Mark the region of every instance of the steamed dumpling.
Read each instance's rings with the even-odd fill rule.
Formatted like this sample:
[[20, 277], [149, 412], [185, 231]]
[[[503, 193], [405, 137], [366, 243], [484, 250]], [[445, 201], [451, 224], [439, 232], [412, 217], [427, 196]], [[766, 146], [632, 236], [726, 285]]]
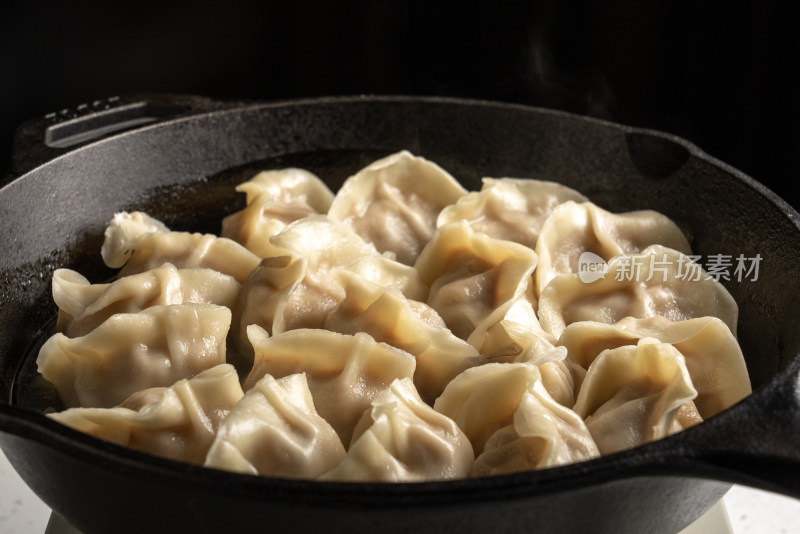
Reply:
[[354, 259], [337, 268], [341, 271], [346, 271], [364, 280], [385, 288], [391, 288], [400, 291], [404, 296], [413, 301], [425, 301], [429, 289], [420, 279], [419, 273], [414, 267], [400, 263], [384, 255], [369, 254]]
[[292, 374], [305, 373], [315, 406], [319, 414], [334, 427], [343, 444], [349, 443], [355, 425], [373, 398], [397, 378], [413, 377], [415, 366], [415, 358], [404, 351], [376, 341], [366, 333], [346, 335], [318, 329], [301, 329], [284, 332], [271, 337], [260, 327], [252, 325], [247, 330], [255, 351], [255, 357], [253, 367], [244, 384], [246, 391], [268, 374], [278, 379]]
[[609, 454], [634, 447], [675, 433], [701, 421], [692, 402], [697, 396], [683, 356], [675, 347], [651, 338], [639, 340], [638, 345], [627, 345], [603, 351], [590, 365], [580, 390], [574, 409], [584, 420], [602, 454]]
[[635, 345], [640, 339], [653, 338], [672, 345], [684, 356], [687, 369], [698, 394], [694, 402], [700, 415], [704, 418], [708, 418], [739, 401], [751, 393], [751, 386], [745, 361], [737, 340], [724, 323], [715, 317], [703, 317], [673, 322], [663, 317], [657, 316], [644, 319], [627, 317], [614, 324], [608, 324], [590, 321], [573, 323], [564, 330], [559, 343], [567, 348], [569, 361], [576, 367], [575, 372], [582, 378], [588, 368], [602, 351], [624, 345]]
[[262, 196], [284, 205], [307, 206], [316, 213], [323, 214], [328, 211], [333, 200], [334, 194], [322, 180], [314, 174], [307, 170], [298, 168], [287, 168], [260, 172], [247, 181], [239, 184], [235, 190], [246, 194], [246, 204], [250, 204], [257, 196]]
[[420, 303], [414, 304], [403, 296], [398, 290], [382, 287], [360, 279], [347, 271], [339, 273], [339, 278], [347, 296], [325, 321], [324, 328], [345, 334], [367, 333], [377, 340], [401, 349], [413, 355], [417, 361], [414, 382], [422, 397], [431, 402], [438, 396], [449, 381], [469, 365], [470, 359], [478, 356], [478, 351], [468, 343], [455, 336], [443, 325], [432, 324], [416, 311], [425, 304]]
[[264, 196], [258, 196], [242, 210], [224, 218], [220, 236], [234, 241], [240, 244], [260, 258], [266, 258], [282, 254], [281, 250], [271, 243], [270, 238], [278, 233], [289, 224], [301, 219], [318, 213], [303, 206], [288, 206], [280, 204]]
[[487, 476], [549, 467], [587, 460], [600, 455], [594, 440], [582, 419], [572, 410], [555, 401], [549, 394], [541, 382], [534, 382], [528, 390], [523, 394], [518, 407], [514, 414], [512, 423], [499, 429], [488, 439], [481, 455], [477, 457], [471, 471], [471, 476]]
[[529, 298], [525, 294], [512, 298], [499, 306], [484, 320], [479, 323], [467, 339], [467, 342], [474, 346], [483, 354], [490, 354], [514, 346], [519, 347], [520, 351], [529, 349], [534, 352], [546, 352], [552, 349], [555, 343], [555, 339], [541, 327]]
[[529, 300], [523, 296], [511, 300], [497, 308], [471, 335], [467, 342], [479, 348], [480, 355], [475, 365], [486, 363], [529, 363], [537, 366], [542, 376], [542, 381], [551, 396], [564, 406], [572, 407], [575, 399], [574, 381], [565, 360], [567, 352], [564, 347], [556, 346], [550, 335], [544, 332], [539, 324]]
[[[210, 268], [234, 277], [241, 284], [258, 264], [259, 258], [241, 245], [232, 240], [209, 234], [170, 231], [160, 222], [138, 212], [130, 213], [122, 212], [116, 214], [107, 228], [102, 249], [102, 257], [107, 266], [113, 268], [123, 267], [118, 276], [126, 276], [147, 271], [167, 263], [173, 264], [179, 268], [201, 267]], [[145, 224], [141, 220], [153, 222]]]
[[336, 271], [346, 271], [381, 286], [394, 287], [410, 298], [424, 298], [427, 288], [421, 283], [415, 270], [378, 254], [375, 248], [345, 226], [324, 216], [312, 216], [288, 226], [272, 239], [273, 244], [283, 251], [281, 255], [264, 259], [250, 274], [244, 284], [234, 311], [233, 328], [237, 335], [239, 349], [247, 353], [246, 327], [252, 324], [259, 325], [271, 334], [299, 328], [321, 328], [326, 318], [345, 297], [345, 291], [336, 275]]
[[[289, 225], [272, 239], [273, 244], [286, 251], [291, 256], [305, 261], [304, 271], [300, 280], [287, 293], [281, 295], [283, 302], [281, 310], [273, 325], [273, 333], [300, 328], [320, 328], [328, 314], [344, 297], [344, 290], [331, 273], [335, 269], [365, 256], [378, 254], [374, 247], [341, 223], [333, 220], [326, 216], [317, 215], [305, 218]], [[259, 284], [273, 284], [268, 276], [261, 280]]]
[[151, 306], [192, 303], [208, 303], [232, 308], [238, 297], [240, 285], [234, 278], [210, 269], [178, 269], [172, 264], [165, 265], [142, 273], [121, 278], [106, 284], [92, 284], [77, 272], [67, 269], [58, 269], [53, 273], [52, 284], [53, 298], [59, 309], [56, 329], [69, 337], [78, 337], [88, 333], [112, 315], [119, 313], [135, 313]]
[[437, 219], [437, 227], [462, 220], [467, 221], [474, 230], [498, 239], [513, 241], [534, 249], [545, 221], [555, 207], [569, 200], [577, 202], [587, 202], [588, 199], [576, 191], [559, 183], [532, 179], [502, 178], [482, 178], [483, 185], [480, 192], [471, 192], [459, 198], [457, 202], [444, 208]]
[[251, 388], [222, 421], [205, 460], [205, 466], [256, 475], [298, 478], [315, 478], [339, 464], [345, 454], [345, 449], [334, 429], [316, 411], [305, 375], [296, 373], [277, 380], [267, 374]]
[[181, 379], [189, 378], [207, 369], [226, 362], [226, 337], [230, 326], [231, 312], [227, 307], [209, 304], [183, 304], [164, 306], [154, 306], [136, 313], [121, 313], [112, 316], [85, 336], [72, 338], [58, 332], [48, 339], [40, 350], [37, 360], [38, 370], [45, 379], [54, 384], [65, 407], [110, 407], [115, 406], [134, 393], [147, 388], [171, 385]]
[[536, 365], [521, 363], [488, 363], [480, 366], [467, 369], [452, 380], [434, 404], [436, 410], [454, 420], [471, 441], [476, 456], [482, 453], [487, 440], [498, 430], [512, 423], [514, 415], [518, 408], [523, 396], [541, 377]]
[[224, 363], [197, 374], [193, 378], [180, 380], [169, 387], [154, 388], [140, 392], [120, 406], [105, 408], [74, 408], [48, 415], [53, 419], [82, 432], [117, 444], [166, 458], [198, 464], [202, 464], [215, 435], [220, 422], [243, 396], [238, 376], [232, 366]]
[[501, 305], [513, 299], [529, 293], [530, 279], [537, 262], [536, 254], [530, 249], [516, 243], [495, 239], [474, 231], [462, 221], [438, 228], [432, 239], [428, 243], [416, 263], [422, 282], [430, 286], [427, 303], [437, 311], [454, 334], [465, 340]]
[[252, 365], [253, 349], [247, 334], [247, 326], [256, 324], [270, 334], [286, 331], [286, 310], [287, 304], [294, 291], [303, 280], [307, 271], [308, 262], [305, 258], [289, 255], [264, 258], [256, 268], [252, 271], [243, 285], [233, 310], [231, 330], [237, 350], [237, 367], [247, 372]]
[[468, 439], [455, 423], [423, 402], [410, 379], [394, 380], [386, 390], [375, 397], [357, 425], [352, 442], [346, 456], [339, 466], [323, 476], [322, 480], [391, 482], [408, 481], [438, 480], [467, 477], [474, 458], [472, 447]]
[[539, 259], [535, 277], [536, 293], [540, 295], [551, 280], [559, 275], [579, 272], [579, 261], [582, 254], [590, 253], [606, 261], [623, 254], [638, 254], [651, 245], [658, 244], [686, 254], [691, 254], [689, 243], [680, 228], [666, 216], [656, 211], [646, 210], [617, 214], [610, 213], [590, 202], [579, 203], [568, 200], [555, 208], [545, 222], [535, 249]]
[[346, 180], [336, 195], [328, 213], [330, 217], [344, 223], [383, 253], [388, 253], [401, 263], [412, 265], [435, 229], [437, 216], [444, 207], [455, 201], [467, 191], [452, 176], [437, 165], [421, 157], [417, 157], [406, 151], [401, 151], [374, 162]]
[[101, 248], [101, 255], [107, 266], [114, 268], [121, 267], [130, 258], [132, 251], [130, 245], [143, 235], [159, 232], [164, 233], [171, 231], [164, 223], [143, 212], [137, 211], [135, 212], [120, 212], [115, 214], [105, 230], [103, 244]]
[[233, 239], [263, 259], [276, 254], [276, 248], [269, 242], [270, 237], [281, 231], [287, 224], [313, 214], [326, 214], [333, 199], [333, 194], [321, 180], [313, 174], [303, 169], [288, 168], [276, 170], [260, 172], [248, 181], [237, 186], [236, 191], [246, 193], [246, 207], [239, 211], [226, 217], [222, 222], [221, 236]]

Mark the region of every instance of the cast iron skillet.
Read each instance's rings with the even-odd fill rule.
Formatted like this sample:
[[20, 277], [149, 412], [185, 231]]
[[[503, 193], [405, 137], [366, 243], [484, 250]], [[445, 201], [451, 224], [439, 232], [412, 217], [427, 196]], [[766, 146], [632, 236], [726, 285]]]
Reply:
[[[797, 212], [761, 185], [678, 138], [557, 112], [505, 104], [437, 98], [359, 97], [268, 103], [220, 102], [198, 98], [158, 96], [97, 102], [33, 121], [21, 127], [14, 162], [16, 171], [0, 191], [2, 299], [0, 310], [0, 444], [20, 475], [46, 503], [84, 532], [317, 532], [333, 529], [362, 532], [676, 532], [698, 518], [736, 482], [800, 497], [800, 332], [796, 312], [800, 289], [800, 232]], [[739, 334], [755, 390], [752, 396], [694, 428], [661, 441], [584, 463], [493, 478], [410, 484], [346, 484], [250, 477], [164, 460], [95, 440], [49, 420], [39, 412], [49, 400], [38, 393], [31, 373], [37, 340], [55, 312], [48, 290], [53, 269], [70, 266], [96, 282], [109, 278], [98, 257], [104, 226], [116, 210], [145, 209], [175, 229], [218, 232], [220, 218], [241, 206], [233, 186], [261, 169], [300, 165], [326, 179], [334, 191], [349, 174], [377, 158], [402, 148], [427, 157], [452, 172], [469, 189], [478, 189], [480, 176], [530, 177], [558, 181], [577, 189], [612, 212], [647, 208], [663, 211], [686, 230], [698, 255], [762, 256], [758, 279], [725, 282], [740, 305]]]

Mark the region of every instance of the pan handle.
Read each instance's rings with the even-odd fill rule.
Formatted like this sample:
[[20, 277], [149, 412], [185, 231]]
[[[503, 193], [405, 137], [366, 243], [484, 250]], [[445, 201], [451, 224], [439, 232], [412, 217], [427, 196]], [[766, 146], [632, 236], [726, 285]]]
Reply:
[[709, 419], [691, 430], [677, 434], [666, 440], [651, 444], [657, 446], [650, 457], [650, 467], [663, 474], [684, 474], [697, 477], [721, 480], [800, 498], [800, 356], [796, 358], [772, 380], [735, 406]]
[[158, 94], [140, 94], [125, 96], [115, 96], [81, 104], [73, 108], [66, 108], [25, 122], [16, 130], [11, 158], [11, 175], [5, 181], [9, 181], [58, 156], [87, 144], [120, 132], [192, 114], [230, 107], [234, 103], [190, 95]]

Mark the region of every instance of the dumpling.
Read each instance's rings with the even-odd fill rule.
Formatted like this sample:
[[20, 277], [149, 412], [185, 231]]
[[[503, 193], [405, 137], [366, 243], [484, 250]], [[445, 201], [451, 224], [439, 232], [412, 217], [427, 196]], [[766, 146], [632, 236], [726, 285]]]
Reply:
[[[271, 240], [275, 246], [283, 251], [282, 255], [264, 259], [250, 274], [244, 284], [234, 309], [232, 328], [241, 360], [237, 367], [248, 366], [251, 362], [252, 349], [247, 338], [247, 327], [252, 324], [262, 327], [271, 335], [299, 328], [321, 328], [326, 318], [345, 297], [345, 291], [335, 274], [340, 269], [388, 284], [414, 295], [422, 294], [425, 290], [413, 268], [401, 265], [378, 254], [375, 248], [342, 224], [323, 216], [311, 216], [289, 225]], [[395, 273], [401, 274], [402, 278], [393, 282], [390, 276]]]
[[246, 204], [250, 204], [257, 196], [263, 196], [284, 205], [297, 206], [307, 206], [316, 213], [322, 214], [327, 213], [335, 195], [322, 180], [314, 174], [307, 170], [299, 168], [286, 168], [260, 172], [247, 181], [237, 186], [236, 191], [246, 193]]
[[542, 375], [542, 381], [551, 396], [564, 406], [572, 407], [575, 399], [574, 381], [565, 360], [568, 351], [563, 347], [555, 346], [553, 338], [541, 328], [530, 301], [524, 297], [517, 297], [498, 307], [470, 336], [468, 342], [479, 349], [483, 363], [493, 362], [500, 363], [530, 363], [536, 365]]
[[263, 259], [277, 254], [275, 248], [268, 239], [276, 234], [288, 224], [292, 222], [313, 214], [326, 214], [333, 199], [333, 194], [323, 182], [313, 174], [303, 169], [290, 168], [262, 172], [236, 187], [236, 191], [246, 193], [246, 207], [222, 220], [221, 236], [238, 242]]
[[[561, 275], [552, 280], [542, 293], [539, 302], [538, 315], [542, 328], [558, 339], [568, 324], [580, 321], [594, 321], [614, 323], [628, 316], [640, 318], [662, 316], [675, 321], [707, 316], [719, 317], [735, 335], [739, 308], [734, 299], [721, 283], [708, 276], [686, 256], [677, 251], [654, 244], [638, 254], [618, 256], [608, 263], [608, 270], [601, 279], [586, 283], [575, 274]], [[686, 273], [696, 271], [698, 276], [687, 277]]]
[[588, 202], [587, 198], [573, 189], [555, 182], [530, 179], [508, 178], [482, 178], [483, 185], [480, 192], [471, 192], [459, 198], [457, 202], [444, 208], [437, 219], [437, 227], [461, 220], [467, 221], [474, 230], [484, 233], [494, 238], [512, 241], [534, 249], [545, 221], [555, 207], [569, 200], [581, 203]]
[[406, 151], [401, 151], [374, 162], [346, 180], [336, 195], [328, 213], [330, 217], [344, 223], [383, 253], [388, 253], [401, 263], [412, 265], [436, 227], [436, 219], [442, 209], [467, 192], [451, 175], [437, 165], [421, 157], [417, 157]]
[[54, 334], [41, 347], [37, 360], [38, 370], [43, 377], [54, 385], [65, 407], [113, 407], [137, 391], [158, 386], [169, 386], [181, 379], [190, 378], [207, 369], [226, 362], [226, 337], [230, 326], [231, 312], [227, 307], [210, 304], [184, 304], [152, 307], [136, 313], [124, 313], [113, 315], [85, 336], [70, 339], [61, 333]]
[[644, 338], [654, 338], [674, 346], [684, 356], [687, 369], [698, 394], [694, 402], [700, 415], [706, 419], [741, 400], [752, 392], [748, 372], [740, 346], [728, 327], [719, 319], [712, 317], [703, 317], [681, 321], [671, 321], [663, 317], [656, 316], [644, 319], [627, 317], [614, 324], [610, 324], [588, 321], [573, 323], [564, 330], [559, 343], [567, 348], [569, 361], [581, 368], [576, 372], [581, 376], [603, 350], [625, 345], [632, 345]]
[[200, 373], [192, 378], [179, 380], [170, 387], [156, 388], [140, 392], [121, 406], [106, 408], [73, 408], [60, 412], [49, 414], [51, 418], [75, 429], [98, 438], [141, 451], [170, 459], [202, 464], [214, 438], [220, 422], [243, 396], [238, 376], [231, 365], [221, 364]]
[[[563, 406], [570, 407], [574, 406], [577, 388], [575, 382], [565, 358], [557, 359], [555, 358], [537, 365], [541, 375], [542, 384], [551, 397], [557, 402]], [[563, 350], [563, 347], [554, 347], [558, 351]], [[566, 350], [561, 354], [566, 354]]]
[[255, 384], [233, 408], [220, 424], [215, 438], [205, 459], [204, 466], [257, 475], [296, 478], [315, 478], [338, 465], [345, 455], [345, 449], [335, 431], [316, 411], [305, 375], [293, 374], [278, 380], [267, 374]]
[[191, 303], [202, 303], [215, 304], [232, 308], [237, 299], [241, 285], [232, 277], [211, 269], [178, 269], [172, 264], [165, 265], [143, 273], [121, 278], [106, 284], [91, 284], [85, 277], [70, 269], [57, 269], [52, 276], [52, 296], [59, 310], [56, 330], [70, 337], [84, 336], [112, 315], [118, 313], [133, 313], [152, 306]]
[[403, 264], [383, 255], [368, 254], [357, 258], [341, 266], [338, 270], [347, 271], [366, 281], [371, 282], [385, 288], [392, 288], [401, 292], [404, 296], [413, 301], [426, 301], [428, 288], [420, 279], [418, 271], [412, 266]]
[[482, 453], [476, 458], [470, 476], [487, 476], [556, 466], [590, 459], [600, 455], [594, 440], [582, 419], [572, 410], [555, 401], [549, 394], [541, 382], [534, 382], [530, 388], [524, 393], [510, 425], [500, 428], [487, 440]]
[[239, 283], [243, 283], [251, 271], [258, 265], [260, 258], [233, 240], [208, 234], [169, 231], [155, 224], [145, 225], [139, 222], [140, 217], [138, 212], [116, 214], [106, 230], [102, 251], [102, 257], [107, 266], [113, 268], [123, 267], [118, 276], [126, 276], [147, 271], [169, 262], [180, 268], [200, 267], [209, 268], [234, 277]]
[[689, 243], [680, 228], [666, 216], [656, 211], [646, 210], [617, 214], [610, 213], [590, 202], [579, 203], [568, 200], [555, 208], [545, 222], [535, 248], [539, 261], [535, 275], [536, 294], [540, 295], [551, 280], [559, 275], [579, 272], [579, 262], [582, 254], [589, 253], [605, 261], [623, 254], [638, 254], [651, 245], [658, 244], [686, 254], [691, 254]]
[[[305, 260], [305, 268], [302, 278], [287, 292], [281, 294], [282, 303], [281, 316], [276, 318], [273, 327], [273, 334], [286, 330], [301, 328], [320, 328], [328, 314], [344, 297], [344, 291], [333, 275], [332, 271], [364, 256], [379, 255], [374, 247], [344, 225], [325, 216], [318, 215], [309, 217], [291, 224], [272, 239], [273, 244], [280, 247], [293, 257]], [[260, 284], [273, 284], [268, 277], [261, 280]]]
[[637, 345], [627, 345], [603, 351], [591, 364], [579, 391], [574, 411], [584, 419], [601, 453], [605, 455], [627, 449], [668, 436], [702, 420], [692, 402], [697, 396], [683, 356], [674, 346], [651, 338], [640, 339]]
[[393, 381], [387, 389], [376, 396], [360, 420], [354, 433], [352, 442], [345, 458], [336, 468], [322, 476], [321, 480], [395, 482], [407, 481], [439, 480], [466, 477], [473, 463], [474, 455], [470, 442], [454, 422], [423, 402], [409, 378]]
[[532, 304], [525, 294], [513, 298], [500, 305], [484, 320], [479, 323], [467, 339], [467, 342], [474, 346], [483, 354], [490, 354], [513, 345], [518, 346], [520, 350], [530, 349], [534, 352], [548, 351], [554, 347], [555, 339], [542, 328], [536, 315]]
[[454, 421], [464, 432], [472, 444], [476, 455], [482, 453], [487, 440], [498, 430], [512, 423], [514, 415], [518, 408], [523, 396], [540, 378], [540, 373], [535, 365], [523, 363], [489, 363], [468, 369], [452, 380], [434, 404], [434, 408]]
[[121, 267], [129, 258], [132, 252], [129, 245], [143, 235], [158, 232], [169, 232], [170, 230], [164, 223], [145, 213], [137, 211], [138, 212], [120, 212], [115, 214], [104, 232], [104, 240], [101, 250], [101, 256], [108, 267]]
[[422, 304], [415, 306], [396, 289], [382, 287], [360, 279], [351, 273], [344, 271], [338, 275], [347, 296], [325, 321], [324, 327], [329, 330], [345, 334], [367, 333], [377, 341], [386, 343], [412, 354], [416, 359], [414, 382], [422, 398], [432, 403], [450, 380], [469, 365], [470, 359], [478, 356], [478, 352], [473, 346], [453, 335], [446, 327], [433, 325], [416, 312]]
[[427, 303], [437, 311], [454, 334], [465, 340], [501, 305], [513, 299], [529, 293], [530, 279], [537, 262], [536, 254], [529, 248], [516, 243], [491, 238], [484, 234], [472, 230], [466, 222], [462, 221], [439, 227], [419, 257], [415, 266], [419, 271], [422, 282], [430, 286]]
[[260, 327], [253, 325], [248, 328], [248, 334], [255, 350], [254, 366], [243, 384], [246, 391], [267, 374], [279, 378], [298, 373], [305, 373], [317, 412], [335, 429], [343, 444], [349, 443], [355, 425], [373, 398], [396, 378], [414, 378], [415, 360], [412, 355], [383, 343], [377, 342], [367, 334], [346, 335], [318, 329], [301, 329], [284, 332], [271, 337]]
[[271, 243], [270, 238], [278, 233], [286, 226], [292, 222], [317, 213], [306, 207], [279, 204], [265, 196], [258, 196], [243, 209], [227, 217], [223, 221], [220, 236], [234, 241], [240, 244], [260, 258], [267, 258], [273, 256], [280, 255], [281, 251]]
[[243, 285], [233, 310], [231, 332], [236, 344], [237, 352], [235, 364], [240, 371], [247, 373], [252, 365], [253, 349], [247, 334], [247, 326], [258, 325], [271, 334], [287, 330], [285, 322], [287, 304], [294, 290], [303, 280], [307, 270], [308, 262], [305, 258], [289, 255], [284, 255], [264, 259], [251, 273]]

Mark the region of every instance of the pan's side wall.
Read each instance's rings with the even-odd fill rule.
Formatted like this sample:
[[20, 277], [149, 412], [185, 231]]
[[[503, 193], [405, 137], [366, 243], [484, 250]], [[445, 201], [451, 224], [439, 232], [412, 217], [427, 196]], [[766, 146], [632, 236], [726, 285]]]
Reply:
[[582, 485], [573, 490], [536, 495], [526, 496], [524, 490], [507, 496], [503, 487], [487, 487], [485, 493], [468, 492], [445, 504], [400, 495], [394, 503], [363, 504], [364, 499], [346, 489], [299, 493], [292, 481], [272, 481], [268, 495], [243, 488], [215, 492], [213, 479], [188, 482], [181, 477], [150, 476], [145, 472], [129, 472], [121, 465], [108, 466], [103, 458], [84, 461], [53, 447], [13, 435], [0, 433], [0, 443], [14, 466], [43, 500], [85, 534], [122, 534], [192, 532], [203, 533], [236, 532], [315, 533], [328, 531], [331, 525], [346, 525], [347, 532], [372, 534], [379, 532], [430, 534], [494, 532], [502, 534], [540, 532], [588, 532], [672, 534], [691, 524], [728, 491], [730, 484], [676, 477], [644, 477], [618, 480], [598, 485]]

